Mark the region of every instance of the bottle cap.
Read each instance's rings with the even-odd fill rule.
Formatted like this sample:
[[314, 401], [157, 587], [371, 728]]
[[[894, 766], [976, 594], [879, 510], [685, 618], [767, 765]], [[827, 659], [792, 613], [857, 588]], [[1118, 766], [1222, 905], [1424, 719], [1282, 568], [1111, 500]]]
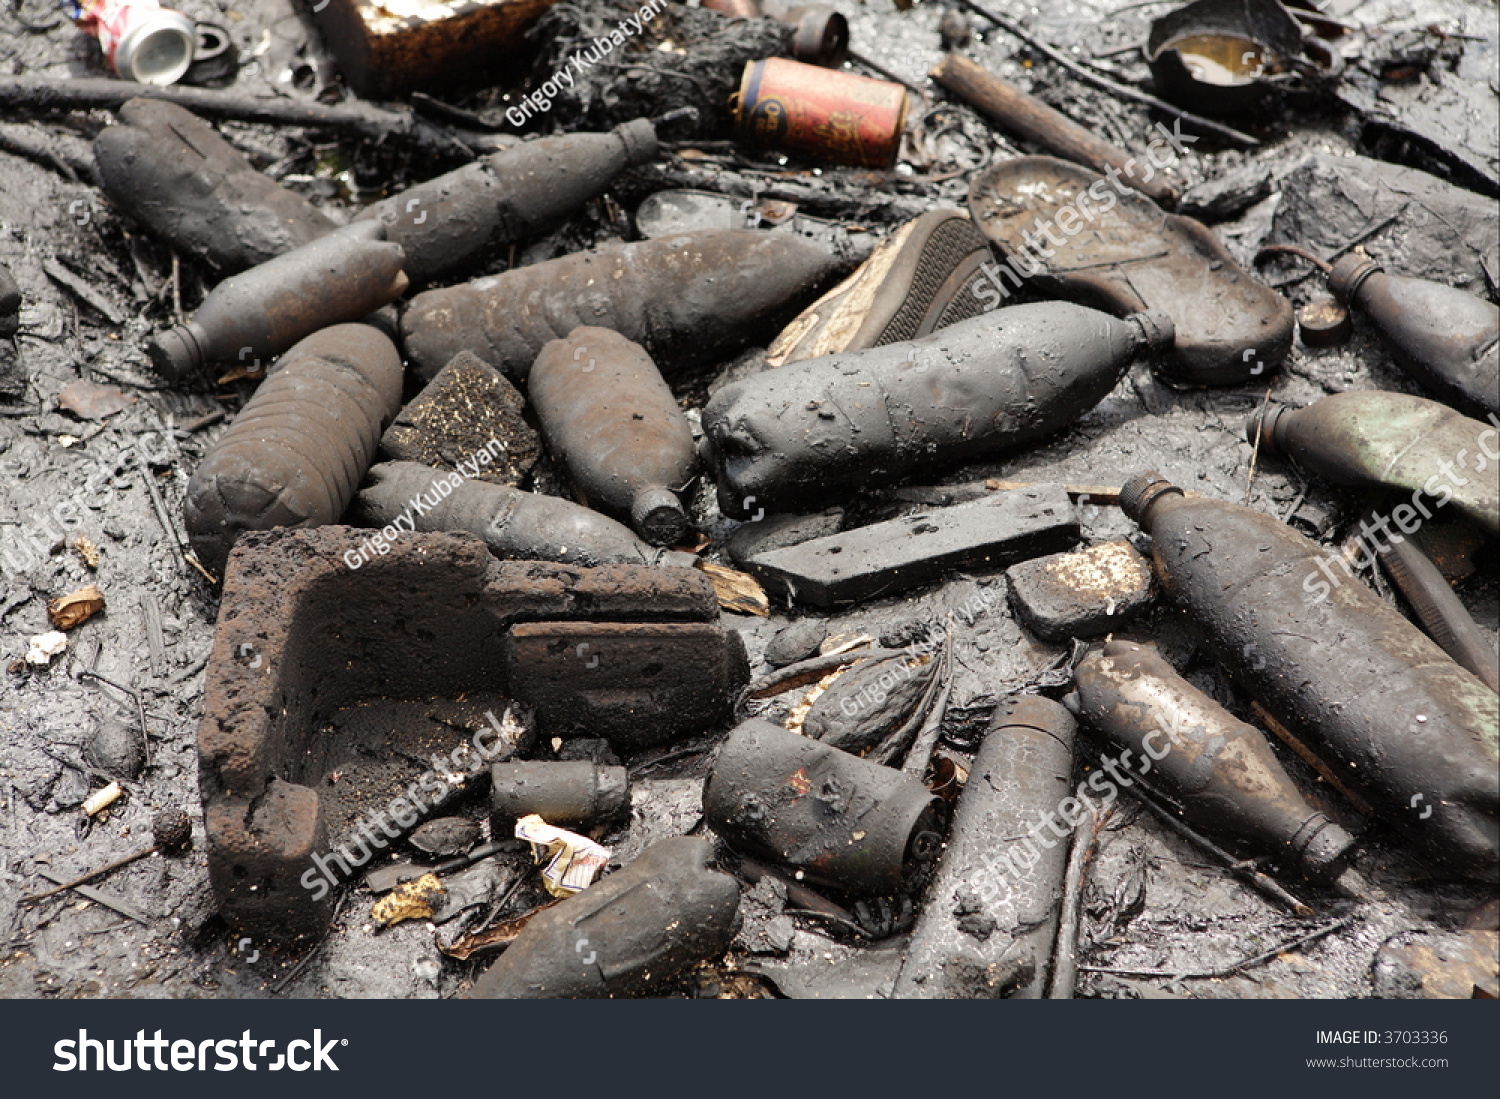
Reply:
[[628, 816], [631, 804], [628, 771], [624, 766], [608, 766], [595, 764], [594, 769], [594, 803], [596, 810], [596, 820], [603, 821], [619, 820]]
[[657, 156], [659, 150], [657, 133], [655, 127], [650, 119], [638, 118], [615, 127], [615, 131], [624, 146], [629, 166], [638, 166], [649, 162]]
[[1164, 311], [1154, 309], [1129, 315], [1128, 319], [1133, 321], [1139, 326], [1147, 347], [1154, 352], [1160, 352], [1173, 346], [1175, 342], [1175, 325], [1170, 315]]
[[1313, 880], [1328, 881], [1338, 876], [1352, 858], [1355, 841], [1345, 830], [1318, 812], [1301, 825], [1291, 842], [1292, 849], [1299, 859], [1306, 876]]
[[1372, 275], [1382, 270], [1379, 265], [1365, 256], [1354, 253], [1349, 253], [1339, 259], [1333, 266], [1327, 277], [1330, 288], [1339, 299], [1345, 301], [1352, 300], [1366, 280]]
[[1259, 437], [1259, 456], [1277, 458], [1285, 455], [1285, 426], [1281, 418], [1287, 413], [1294, 410], [1283, 404], [1270, 404], [1261, 409], [1257, 409], [1246, 421], [1245, 434], [1247, 442], [1255, 447]]
[[1339, 346], [1347, 342], [1353, 331], [1353, 325], [1348, 309], [1334, 298], [1319, 298], [1308, 303], [1299, 310], [1297, 318], [1300, 335], [1303, 345], [1314, 348], [1326, 348]]
[[177, 382], [203, 367], [204, 358], [193, 323], [179, 324], [155, 335], [148, 341], [146, 350], [151, 363], [156, 372], [168, 381]]
[[658, 487], [645, 489], [635, 495], [631, 508], [631, 523], [638, 534], [651, 545], [668, 546], [677, 544], [688, 530], [688, 520], [680, 500], [669, 489]]
[[1183, 495], [1182, 490], [1169, 482], [1158, 472], [1150, 471], [1134, 475], [1120, 490], [1119, 505], [1124, 514], [1138, 524], [1143, 525], [1146, 514], [1157, 499], [1168, 492]]
[[790, 46], [792, 57], [801, 62], [837, 69], [848, 59], [850, 31], [846, 17], [825, 3], [792, 9], [782, 16], [783, 21], [793, 24], [794, 28]]

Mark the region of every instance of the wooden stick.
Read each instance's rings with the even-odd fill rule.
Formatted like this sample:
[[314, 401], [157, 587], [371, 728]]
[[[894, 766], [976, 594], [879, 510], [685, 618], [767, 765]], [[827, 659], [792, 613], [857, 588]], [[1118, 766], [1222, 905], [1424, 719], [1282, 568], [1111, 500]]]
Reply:
[[1257, 720], [1269, 730], [1336, 790], [1363, 816], [1372, 818], [1375, 814], [1369, 803], [1340, 780], [1330, 767], [1316, 755], [1283, 725], [1257, 702], [1251, 701], [1251, 709]]
[[958, 0], [963, 6], [994, 24], [1082, 79], [1118, 97], [1147, 105], [1163, 111], [1174, 117], [1215, 134], [1245, 148], [1257, 148], [1262, 144], [1258, 139], [1215, 121], [1177, 107], [1150, 94], [1116, 82], [1075, 62], [1059, 49], [1032, 35], [1008, 19], [991, 13], [973, 0]]
[[101, 78], [73, 78], [58, 80], [32, 76], [0, 77], [0, 109], [77, 110], [119, 107], [132, 98], [144, 96], [166, 100], [204, 116], [270, 124], [328, 128], [348, 131], [375, 142], [393, 137], [408, 140], [431, 152], [468, 158], [470, 149], [455, 138], [428, 123], [408, 109], [390, 110], [352, 99], [336, 106], [287, 97], [249, 97], [211, 89], [180, 86], [154, 86]]
[[[121, 915], [144, 925], [149, 925], [149, 918], [126, 902], [108, 895], [87, 885], [74, 885], [72, 889], [88, 900], [114, 911]], [[51, 881], [60, 882], [61, 876], [49, 870], [39, 869], [37, 874]]]
[[1158, 969], [1088, 966], [1081, 966], [1081, 970], [1111, 974], [1169, 978], [1173, 980], [1223, 978], [1268, 961], [1286, 952], [1298, 948], [1349, 926], [1356, 917], [1348, 916], [1303, 936], [1283, 943], [1270, 950], [1217, 970], [1202, 972], [1175, 972]]
[[929, 73], [936, 83], [982, 113], [994, 123], [1044, 147], [1058, 155], [1103, 173], [1111, 170], [1120, 180], [1164, 206], [1175, 206], [1179, 192], [1166, 176], [1153, 170], [1149, 181], [1137, 177], [1138, 159], [1101, 138], [1058, 111], [959, 54], [949, 53]]
[[[1066, 484], [1062, 487], [1068, 495], [1076, 501], [1085, 496], [1088, 503], [1104, 505], [1118, 505], [1120, 486], [1090, 486]], [[983, 482], [986, 489], [994, 491], [1009, 491], [1036, 488], [1038, 482], [1027, 482], [993, 479], [988, 479]]]
[[1290, 893], [1273, 879], [1253, 866], [1250, 862], [1238, 859], [1202, 835], [1157, 803], [1154, 797], [1146, 793], [1143, 781], [1136, 777], [1132, 791], [1140, 803], [1181, 836], [1218, 860], [1230, 871], [1269, 897], [1288, 908], [1295, 914], [1305, 916], [1314, 914], [1311, 907]]
[[1101, 830], [1113, 813], [1112, 808], [1101, 817], [1090, 806], [1075, 828], [1065, 876], [1047, 999], [1070, 999], [1074, 997], [1077, 973], [1077, 945], [1080, 909], [1087, 867], [1093, 856]]
[[[116, 869], [145, 857], [156, 852], [159, 848], [154, 844], [147, 848], [119, 858], [97, 869], [61, 883], [48, 890], [19, 898], [16, 904], [30, 904], [52, 896], [58, 893], [72, 889], [101, 877]], [[49, 880], [57, 880], [48, 873]]]

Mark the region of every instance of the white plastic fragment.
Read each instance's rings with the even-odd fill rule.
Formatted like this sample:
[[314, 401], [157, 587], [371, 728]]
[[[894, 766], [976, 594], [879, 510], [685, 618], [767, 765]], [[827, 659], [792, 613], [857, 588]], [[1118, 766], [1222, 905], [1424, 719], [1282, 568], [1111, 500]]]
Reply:
[[67, 648], [67, 636], [60, 631], [55, 630], [33, 636], [29, 640], [29, 648], [25, 658], [27, 663], [39, 666], [47, 666], [54, 657], [62, 653]]

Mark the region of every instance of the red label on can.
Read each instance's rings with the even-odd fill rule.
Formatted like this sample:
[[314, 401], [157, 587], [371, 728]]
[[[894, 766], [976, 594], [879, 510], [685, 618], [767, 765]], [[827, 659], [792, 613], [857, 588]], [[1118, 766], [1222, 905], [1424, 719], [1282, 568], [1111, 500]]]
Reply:
[[67, 5], [69, 15], [83, 29], [94, 35], [98, 40], [106, 62], [113, 68], [118, 47], [138, 18], [162, 9], [157, 0], [72, 0]]

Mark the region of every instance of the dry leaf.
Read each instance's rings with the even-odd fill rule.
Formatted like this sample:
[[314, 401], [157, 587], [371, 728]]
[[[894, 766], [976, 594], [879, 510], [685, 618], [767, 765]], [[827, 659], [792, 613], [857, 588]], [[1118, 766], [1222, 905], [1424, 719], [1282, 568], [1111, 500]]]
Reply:
[[75, 535], [68, 544], [78, 555], [86, 566], [92, 570], [97, 570], [99, 562], [99, 552], [97, 547], [90, 539], [83, 535]]
[[435, 874], [427, 873], [412, 881], [404, 882], [373, 906], [371, 912], [372, 918], [382, 925], [388, 927], [404, 920], [429, 918], [433, 915], [446, 895], [446, 890]]
[[466, 934], [446, 946], [439, 942], [439, 950], [446, 955], [461, 960], [466, 960], [474, 954], [490, 948], [507, 945], [517, 937], [533, 917], [542, 911], [560, 902], [561, 897], [549, 901], [522, 915], [502, 922], [480, 931]]
[[91, 584], [70, 594], [50, 601], [47, 606], [49, 620], [54, 627], [60, 630], [70, 630], [84, 622], [104, 608], [105, 602], [103, 594], [96, 585]]
[[76, 380], [63, 387], [58, 398], [58, 407], [86, 420], [98, 420], [119, 412], [137, 402], [139, 398], [117, 387], [102, 385], [86, 380]]

